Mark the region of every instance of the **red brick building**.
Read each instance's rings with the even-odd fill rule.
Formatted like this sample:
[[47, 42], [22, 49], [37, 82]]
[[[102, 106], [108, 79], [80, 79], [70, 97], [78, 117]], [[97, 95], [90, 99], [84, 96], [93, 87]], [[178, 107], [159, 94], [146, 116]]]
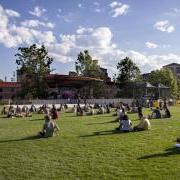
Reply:
[[0, 82], [0, 99], [12, 99], [16, 97], [17, 97], [17, 96], [20, 91], [21, 87], [20, 83], [16, 82]]

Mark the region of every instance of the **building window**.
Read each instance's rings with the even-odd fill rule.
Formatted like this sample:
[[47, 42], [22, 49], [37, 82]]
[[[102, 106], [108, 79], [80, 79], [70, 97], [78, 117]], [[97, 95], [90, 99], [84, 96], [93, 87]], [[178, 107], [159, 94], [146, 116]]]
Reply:
[[3, 90], [4, 89], [0, 88], [0, 92], [3, 92]]
[[16, 90], [13, 88], [11, 88], [11, 92], [14, 92]]
[[180, 67], [177, 67], [176, 69], [176, 73], [179, 74], [180, 74]]

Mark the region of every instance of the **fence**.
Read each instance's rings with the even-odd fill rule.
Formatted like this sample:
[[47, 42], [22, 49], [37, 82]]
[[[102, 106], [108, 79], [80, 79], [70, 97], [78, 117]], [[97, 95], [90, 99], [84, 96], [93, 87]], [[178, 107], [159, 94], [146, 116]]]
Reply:
[[[26, 104], [26, 105], [31, 104], [37, 105], [50, 104], [77, 104], [77, 100], [75, 99], [60, 99], [46, 100], [48, 99], [41, 100], [37, 99], [39, 100], [29, 100], [31, 101], [25, 100], [17, 100], [12, 102], [12, 101], [6, 101], [9, 102], [4, 104], [8, 104], [10, 102], [12, 103], [10, 104], [17, 104], [21, 105]], [[134, 99], [121, 99], [123, 98], [119, 99], [119, 98], [117, 99], [86, 99], [86, 102], [90, 104], [96, 104], [94, 103], [101, 104], [105, 104], [116, 103], [114, 104], [121, 102], [130, 104], [133, 100]], [[83, 104], [84, 102], [84, 100], [81, 100], [80, 103]]]

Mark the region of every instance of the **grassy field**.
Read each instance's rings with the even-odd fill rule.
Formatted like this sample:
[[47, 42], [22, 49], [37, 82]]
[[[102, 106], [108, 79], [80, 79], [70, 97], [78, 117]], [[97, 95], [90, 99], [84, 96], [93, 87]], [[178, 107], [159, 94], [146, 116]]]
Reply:
[[[21, 179], [25, 180], [30, 179], [34, 180], [59, 179], [76, 180], [83, 179], [105, 179], [109, 180], [114, 179], [180, 179], [180, 150], [175, 149], [174, 146], [176, 137], [180, 135], [180, 108], [171, 108], [173, 116], [171, 119], [151, 120], [152, 128], [150, 131], [126, 133], [122, 134], [118, 134], [113, 130], [119, 125], [114, 121], [115, 117], [110, 114], [81, 117], [77, 117], [70, 113], [62, 113], [58, 122], [61, 130], [59, 135], [52, 138], [44, 139], [37, 139], [33, 137], [42, 128], [43, 120], [43, 115], [35, 115], [31, 118], [21, 119], [9, 119], [0, 117], [0, 180], [6, 180]], [[130, 115], [134, 125], [138, 124], [137, 115]], [[146, 114], [150, 111], [146, 110]]]

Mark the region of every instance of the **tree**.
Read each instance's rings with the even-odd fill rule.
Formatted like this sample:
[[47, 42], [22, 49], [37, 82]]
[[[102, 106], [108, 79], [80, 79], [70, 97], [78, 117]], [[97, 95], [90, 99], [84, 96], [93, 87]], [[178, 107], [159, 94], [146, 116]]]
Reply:
[[98, 60], [93, 60], [88, 51], [88, 50], [83, 51], [85, 52], [80, 52], [78, 55], [77, 59], [75, 63], [75, 67], [76, 71], [78, 74], [79, 75], [85, 76], [88, 77], [93, 77], [100, 78], [101, 76], [100, 66], [98, 64]]
[[160, 70], [152, 71], [149, 76], [147, 80], [151, 83], [154, 84], [162, 83], [164, 85], [169, 87], [170, 89], [171, 94], [174, 98], [175, 97], [178, 95], [178, 82], [176, 77], [172, 72], [171, 70], [167, 69], [162, 69]]
[[118, 73], [116, 81], [119, 83], [124, 84], [128, 82], [138, 80], [140, 77], [140, 70], [138, 66], [128, 57], [127, 57], [123, 59], [118, 63], [117, 67]]
[[52, 58], [48, 56], [48, 52], [44, 45], [40, 46], [42, 47], [37, 47], [35, 43], [29, 47], [19, 47], [18, 49], [19, 53], [15, 54], [16, 58], [16, 63], [18, 66], [20, 73], [23, 77], [21, 81], [23, 94], [21, 95], [24, 97], [30, 94], [35, 98], [42, 98], [46, 96], [46, 84], [44, 80], [47, 75], [51, 72], [50, 65], [52, 64], [53, 60]]
[[[89, 53], [88, 50], [84, 50], [84, 52], [80, 52], [78, 55], [77, 59], [75, 63], [75, 68], [78, 75], [82, 76], [95, 78], [99, 79], [103, 79], [104, 80], [105, 78], [100, 66], [98, 64], [98, 60], [93, 60], [93, 59]], [[90, 83], [92, 84], [90, 85], [93, 90], [93, 93], [94, 97], [100, 97], [102, 94], [104, 90], [105, 84], [104, 82], [99, 82], [95, 81]]]

